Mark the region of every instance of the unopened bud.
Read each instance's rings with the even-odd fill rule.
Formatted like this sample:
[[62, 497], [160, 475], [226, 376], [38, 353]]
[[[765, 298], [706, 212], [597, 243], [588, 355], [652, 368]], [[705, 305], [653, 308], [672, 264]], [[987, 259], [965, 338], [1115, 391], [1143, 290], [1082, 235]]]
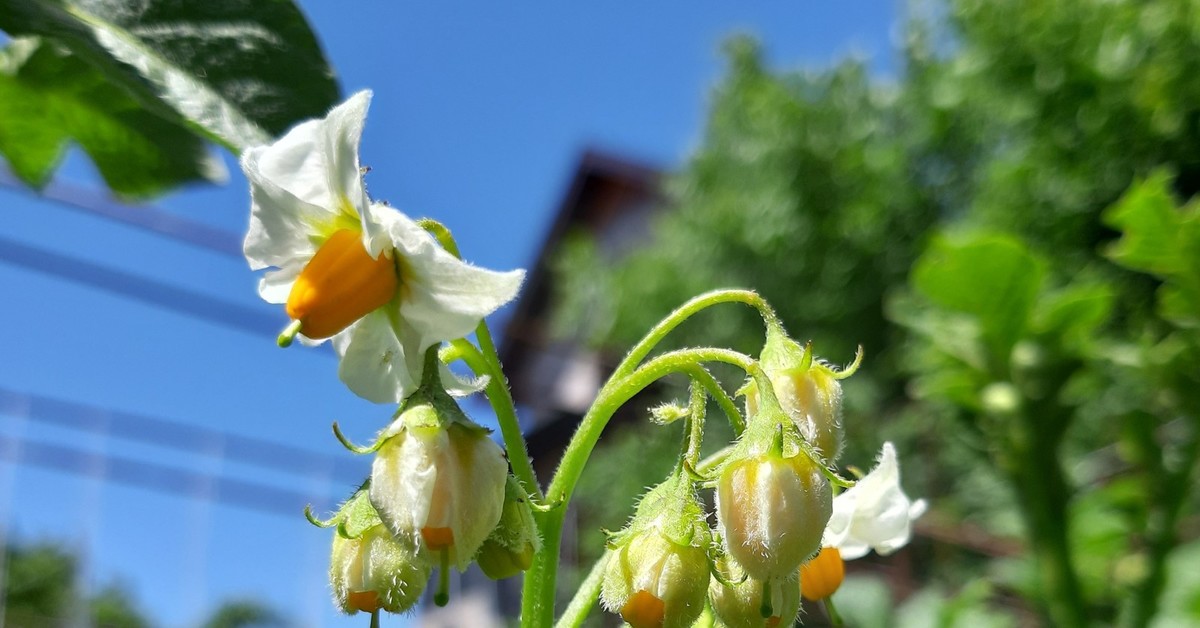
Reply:
[[540, 539], [527, 496], [517, 480], [510, 474], [505, 487], [504, 504], [500, 521], [479, 550], [475, 558], [484, 574], [495, 580], [507, 578], [529, 569], [536, 553], [540, 548]]
[[607, 610], [618, 613], [634, 628], [686, 628], [691, 626], [702, 612], [710, 573], [708, 551], [712, 539], [689, 478], [681, 473], [652, 489], [643, 499], [629, 526], [617, 535], [613, 552], [606, 566], [600, 599]]
[[817, 465], [804, 453], [798, 452], [787, 459], [777, 452], [767, 452], [732, 460], [724, 468], [718, 481], [716, 494], [717, 512], [728, 552], [751, 577], [761, 580], [786, 577], [794, 573], [803, 560], [817, 551], [826, 525], [832, 513], [832, 494], [829, 482]]
[[[774, 579], [765, 585], [762, 581], [748, 577], [736, 562], [728, 561], [726, 570], [729, 577], [725, 584], [714, 578], [710, 584], [709, 597], [713, 610], [727, 628], [785, 628], [792, 625], [800, 610], [800, 590], [794, 577]], [[769, 593], [769, 600], [763, 600], [764, 589]], [[764, 616], [764, 608], [770, 609]]]
[[392, 536], [381, 522], [371, 506], [364, 491], [359, 491], [339, 512], [335, 520], [340, 522], [334, 532], [330, 568], [330, 581], [335, 604], [341, 611], [350, 614], [383, 610], [394, 613], [404, 612], [413, 607], [419, 599], [431, 574], [431, 564], [417, 545]]

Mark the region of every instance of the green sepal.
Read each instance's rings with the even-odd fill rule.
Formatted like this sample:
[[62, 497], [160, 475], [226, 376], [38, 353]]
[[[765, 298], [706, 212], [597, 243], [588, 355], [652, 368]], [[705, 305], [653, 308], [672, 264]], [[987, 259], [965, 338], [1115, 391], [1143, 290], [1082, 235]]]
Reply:
[[339, 512], [341, 517], [338, 527], [338, 533], [345, 538], [358, 538], [367, 530], [383, 522], [369, 500], [369, 488], [360, 488], [349, 501], [345, 504]]
[[332, 423], [332, 431], [337, 439], [345, 448], [353, 453], [361, 455], [370, 454], [378, 450], [387, 439], [379, 436], [370, 446], [365, 446], [356, 445], [345, 436], [341, 431], [337, 421]]
[[711, 543], [711, 532], [708, 526], [704, 510], [696, 495], [694, 481], [685, 473], [679, 472], [671, 475], [667, 480], [650, 490], [642, 497], [628, 526], [618, 533], [610, 537], [610, 547], [619, 546], [623, 541], [644, 531], [653, 530], [679, 546], [706, 547]]
[[803, 346], [789, 337], [780, 324], [768, 325], [764, 346], [761, 352], [760, 361], [764, 370], [769, 372], [794, 369], [807, 370], [812, 363], [813, 359], [810, 342]]
[[475, 560], [485, 575], [494, 580], [508, 578], [528, 569], [532, 564], [533, 556], [541, 549], [541, 541], [530, 505], [530, 499], [516, 478], [510, 474], [506, 479], [504, 505], [499, 522], [476, 553]]

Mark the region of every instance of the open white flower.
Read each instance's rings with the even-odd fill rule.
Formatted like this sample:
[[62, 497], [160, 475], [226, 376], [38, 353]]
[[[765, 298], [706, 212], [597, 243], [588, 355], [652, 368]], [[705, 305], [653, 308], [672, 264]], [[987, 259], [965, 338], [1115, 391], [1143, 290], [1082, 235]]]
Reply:
[[886, 441], [882, 448], [877, 466], [852, 487], [834, 498], [833, 511], [824, 533], [822, 547], [836, 547], [845, 560], [860, 558], [873, 549], [881, 555], [888, 555], [906, 545], [910, 539], [912, 522], [925, 512], [927, 505], [923, 498], [912, 502], [901, 489], [896, 453], [891, 443]]
[[273, 268], [260, 280], [259, 293], [269, 303], [285, 303], [294, 322], [280, 339], [284, 345], [297, 333], [314, 344], [330, 337], [341, 360], [339, 376], [353, 392], [376, 403], [399, 402], [416, 388], [421, 379], [424, 349], [469, 334], [484, 317], [515, 297], [524, 276], [523, 271], [497, 272], [471, 266], [448, 253], [417, 223], [393, 208], [370, 202], [363, 183], [357, 152], [371, 93], [363, 90], [332, 110], [325, 119], [302, 122], [272, 145], [249, 148], [242, 156], [242, 166], [251, 184], [251, 219], [243, 250], [252, 269]]

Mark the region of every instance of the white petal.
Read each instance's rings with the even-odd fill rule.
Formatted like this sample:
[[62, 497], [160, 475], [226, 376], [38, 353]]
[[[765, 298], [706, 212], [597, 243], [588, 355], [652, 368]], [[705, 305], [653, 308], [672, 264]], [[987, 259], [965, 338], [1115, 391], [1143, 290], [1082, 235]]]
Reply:
[[497, 272], [473, 266], [456, 258], [441, 247], [433, 237], [408, 217], [389, 207], [374, 205], [370, 207], [372, 227], [364, 226], [364, 236], [375, 242], [379, 239], [365, 232], [369, 229], [386, 231], [400, 259], [402, 296], [400, 312], [405, 324], [419, 331], [421, 338], [419, 346], [422, 350], [438, 342], [456, 339], [470, 334], [482, 319], [515, 297], [524, 278], [524, 271]]
[[300, 261], [287, 262], [277, 270], [266, 272], [259, 283], [258, 291], [262, 299], [269, 303], [285, 303], [297, 278], [304, 267], [304, 263]]
[[325, 119], [307, 121], [295, 127], [274, 143], [256, 151], [256, 162], [259, 173], [301, 201], [335, 212], [343, 210], [343, 199], [358, 212], [366, 206], [358, 164], [357, 151], [364, 121], [371, 94], [368, 90], [356, 94], [330, 111]]
[[834, 513], [823, 537], [823, 544], [839, 548], [845, 559], [859, 558], [871, 549], [882, 555], [887, 555], [906, 545], [911, 538], [911, 523], [925, 511], [925, 500], [913, 502], [905, 495], [899, 483], [899, 470], [894, 447], [889, 443], [885, 443], [876, 467], [854, 486], [834, 499]]
[[326, 118], [325, 133], [325, 153], [328, 164], [326, 173], [329, 178], [328, 187], [339, 200], [345, 199], [360, 215], [366, 212], [368, 205], [359, 158], [359, 147], [366, 115], [372, 96], [372, 91], [364, 90], [353, 95], [342, 104], [332, 110]]
[[470, 563], [474, 555], [498, 523], [502, 512], [508, 465], [499, 446], [487, 436], [465, 436], [461, 433], [451, 435], [449, 457], [454, 474], [448, 483], [456, 495], [453, 528], [455, 542], [454, 561], [460, 571], [464, 571]]
[[447, 436], [445, 430], [407, 430], [388, 440], [378, 452], [372, 465], [370, 499], [384, 523], [393, 534], [415, 541], [419, 540], [420, 530], [426, 523], [438, 472], [437, 453], [447, 447]]
[[243, 250], [252, 270], [273, 266], [281, 267], [288, 261], [295, 258], [309, 258], [315, 253], [317, 246], [313, 238], [313, 230], [311, 225], [330, 220], [331, 212], [325, 209], [301, 200], [281, 187], [259, 171], [259, 156], [270, 148], [258, 147], [249, 150], [243, 155], [242, 166], [251, 185], [251, 212], [249, 228], [243, 244]]
[[341, 358], [339, 377], [357, 395], [375, 403], [392, 403], [401, 401], [418, 388], [423, 367], [422, 353], [414, 347], [416, 336], [402, 328], [399, 338], [390, 321], [388, 309], [393, 306], [387, 305], [370, 313], [332, 338], [334, 347]]

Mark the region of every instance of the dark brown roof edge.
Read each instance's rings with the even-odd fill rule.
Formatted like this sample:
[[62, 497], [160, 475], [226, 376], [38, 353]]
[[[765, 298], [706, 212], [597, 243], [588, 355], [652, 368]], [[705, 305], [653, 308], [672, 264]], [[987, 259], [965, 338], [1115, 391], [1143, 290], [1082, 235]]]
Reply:
[[576, 220], [580, 205], [579, 201], [585, 185], [590, 178], [605, 176], [625, 180], [648, 189], [657, 189], [663, 171], [648, 164], [593, 147], [587, 147], [581, 153], [575, 169], [560, 201], [553, 220], [531, 265], [525, 286], [506, 325], [499, 353], [502, 363], [508, 363], [515, 348], [513, 328], [529, 318], [531, 302], [528, 297], [547, 281], [547, 258], [558, 245]]

